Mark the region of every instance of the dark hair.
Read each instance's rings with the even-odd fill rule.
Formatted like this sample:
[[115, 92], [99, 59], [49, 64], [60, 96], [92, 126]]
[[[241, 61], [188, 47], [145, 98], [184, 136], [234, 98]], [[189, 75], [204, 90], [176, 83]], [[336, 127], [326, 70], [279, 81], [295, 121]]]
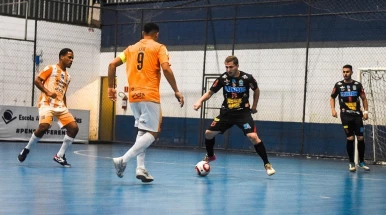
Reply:
[[233, 65], [238, 65], [239, 63], [238, 58], [235, 56], [228, 56], [225, 60], [226, 63], [232, 62], [235, 64]]
[[60, 57], [65, 55], [69, 52], [70, 52], [74, 53], [73, 52], [71, 49], [67, 48], [63, 48], [59, 53], [59, 60], [60, 58]]
[[352, 72], [352, 66], [348, 64], [346, 65], [344, 65], [343, 68], [349, 68]]
[[154, 33], [158, 33], [159, 31], [159, 26], [157, 24], [153, 23], [147, 23], [144, 25], [143, 32], [144, 30], [145, 34]]

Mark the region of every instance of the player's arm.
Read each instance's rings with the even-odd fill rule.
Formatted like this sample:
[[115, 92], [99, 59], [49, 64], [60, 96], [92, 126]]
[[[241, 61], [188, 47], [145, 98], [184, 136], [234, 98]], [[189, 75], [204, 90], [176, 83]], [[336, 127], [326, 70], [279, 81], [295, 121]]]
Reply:
[[54, 92], [49, 91], [48, 89], [44, 87], [44, 81], [39, 75], [37, 78], [36, 76], [34, 83], [37, 88], [48, 96], [54, 99], [57, 97], [57, 94]]
[[337, 118], [337, 113], [335, 109], [335, 98], [331, 97], [330, 98], [330, 104], [332, 115], [333, 117]]
[[169, 62], [165, 62], [161, 64], [161, 67], [163, 71], [165, 77], [175, 93], [175, 96], [179, 102], [181, 106], [182, 108], [184, 104], [184, 98], [182, 94], [182, 93], [179, 92], [175, 78], [172, 70], [170, 67]]
[[364, 109], [363, 114], [363, 119], [366, 120], [368, 119], [368, 101], [366, 96], [364, 92], [363, 91], [360, 95], [360, 97], [362, 100], [363, 105]]
[[109, 63], [108, 70], [108, 98], [113, 101], [116, 101], [116, 93], [115, 84], [116, 68], [124, 63], [126, 59], [124, 53], [121, 53], [121, 54]]
[[337, 118], [337, 113], [335, 109], [335, 99], [338, 95], [339, 91], [338, 93], [338, 86], [336, 83], [332, 91], [330, 99], [330, 104], [331, 112], [333, 117]]
[[66, 100], [66, 93], [63, 97], [63, 101], [65, 106], [67, 107]]
[[214, 92], [210, 90], [204, 94], [193, 106], [194, 110], [196, 110], [196, 111], [200, 108], [201, 108], [203, 102], [204, 102], [211, 98], [211, 97], [214, 93]]
[[257, 106], [260, 94], [260, 90], [258, 87], [254, 90], [253, 99], [253, 103], [251, 108], [251, 112], [252, 114], [257, 113]]

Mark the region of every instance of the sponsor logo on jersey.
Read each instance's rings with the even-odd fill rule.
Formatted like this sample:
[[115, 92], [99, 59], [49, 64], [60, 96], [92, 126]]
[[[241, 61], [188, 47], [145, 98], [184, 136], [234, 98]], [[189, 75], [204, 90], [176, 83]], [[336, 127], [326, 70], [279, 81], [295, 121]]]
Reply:
[[233, 92], [238, 93], [242, 93], [246, 92], [246, 88], [244, 87], [239, 87], [225, 86], [224, 88], [226, 92], [233, 93]]
[[237, 80], [233, 79], [230, 81], [232, 82], [232, 86], [235, 87], [236, 87], [236, 81]]
[[241, 98], [235, 99], [228, 98], [227, 100], [228, 108], [231, 109], [240, 108], [240, 103], [241, 105], [242, 100]]
[[340, 96], [343, 97], [349, 97], [358, 96], [358, 92], [356, 91], [349, 91], [345, 92], [340, 92]]
[[345, 103], [348, 108], [352, 110], [356, 110], [357, 105], [356, 102], [347, 102]]
[[245, 124], [243, 124], [243, 126], [244, 130], [251, 129], [251, 126], [247, 123]]

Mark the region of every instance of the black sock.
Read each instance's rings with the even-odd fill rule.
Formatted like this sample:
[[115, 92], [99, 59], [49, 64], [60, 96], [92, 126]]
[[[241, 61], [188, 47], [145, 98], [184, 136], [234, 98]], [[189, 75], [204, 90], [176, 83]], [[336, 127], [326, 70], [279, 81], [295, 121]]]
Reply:
[[211, 139], [206, 139], [205, 137], [205, 143], [207, 154], [210, 157], [214, 156], [214, 152], [215, 138]]
[[365, 145], [364, 140], [359, 141], [358, 139], [358, 146], [357, 144], [358, 150], [358, 157], [360, 162], [364, 162], [364, 161]]
[[346, 147], [349, 158], [349, 162], [352, 162], [353, 164], [354, 160], [354, 140], [347, 140], [347, 144]]
[[262, 159], [264, 163], [264, 165], [268, 163], [269, 163], [265, 147], [263, 143], [264, 142], [261, 142], [255, 145], [254, 146], [255, 149], [258, 154]]

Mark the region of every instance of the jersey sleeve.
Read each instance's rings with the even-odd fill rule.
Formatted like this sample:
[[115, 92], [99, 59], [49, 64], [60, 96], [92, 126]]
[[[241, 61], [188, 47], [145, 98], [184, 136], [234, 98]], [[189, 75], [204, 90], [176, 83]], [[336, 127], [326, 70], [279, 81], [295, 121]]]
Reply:
[[169, 56], [168, 51], [165, 45], [161, 45], [158, 55], [159, 63], [161, 64], [170, 62], [169, 61]]
[[359, 94], [361, 96], [365, 95], [365, 92], [362, 84], [360, 82], [358, 85], [359, 90], [358, 88]]
[[333, 91], [332, 89], [331, 97], [335, 99], [338, 95], [339, 91], [338, 93], [338, 87], [337, 82], [334, 86]]
[[250, 90], [251, 88], [254, 92], [258, 87], [258, 86], [257, 82], [253, 76], [251, 74], [249, 78], [250, 82], [249, 84], [250, 86]]
[[129, 47], [125, 49], [119, 56], [122, 61], [122, 63], [124, 63], [128, 60], [129, 56], [130, 51], [129, 53]]
[[223, 86], [222, 82], [221, 81], [221, 77], [218, 77], [213, 83], [210, 89], [212, 92], [217, 93]]
[[52, 74], [53, 67], [51, 66], [47, 66], [39, 73], [38, 78], [39, 76], [42, 80], [46, 80], [49, 76], [50, 78], [51, 72]]

